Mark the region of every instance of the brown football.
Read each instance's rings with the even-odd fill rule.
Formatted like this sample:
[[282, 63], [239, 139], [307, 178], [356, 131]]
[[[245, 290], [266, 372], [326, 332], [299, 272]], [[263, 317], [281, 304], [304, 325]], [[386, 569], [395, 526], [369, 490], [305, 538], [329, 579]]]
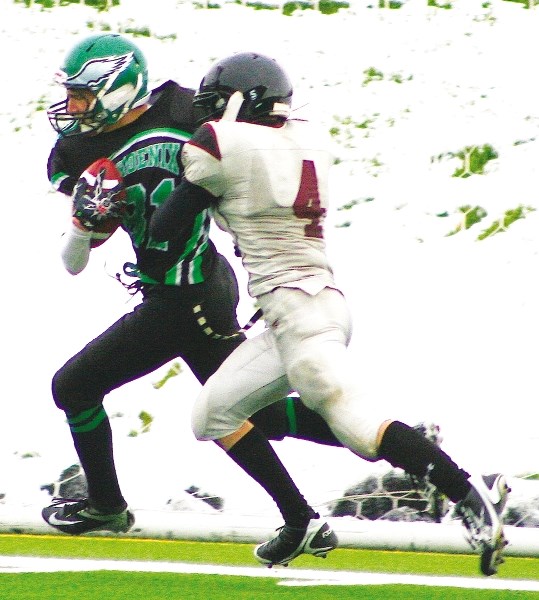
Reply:
[[[123, 179], [121, 174], [113, 161], [107, 158], [100, 158], [93, 163], [82, 173], [80, 178], [85, 180], [87, 189], [90, 191], [99, 184], [104, 191], [111, 190], [119, 186], [123, 186]], [[93, 236], [90, 247], [94, 248], [104, 243], [118, 228], [122, 222], [122, 217], [107, 217], [106, 213], [107, 207], [105, 203], [102, 208], [103, 212], [102, 221], [96, 226], [92, 228]], [[115, 201], [127, 199], [125, 189], [121, 189], [114, 197]], [[102, 237], [100, 234], [109, 234]]]

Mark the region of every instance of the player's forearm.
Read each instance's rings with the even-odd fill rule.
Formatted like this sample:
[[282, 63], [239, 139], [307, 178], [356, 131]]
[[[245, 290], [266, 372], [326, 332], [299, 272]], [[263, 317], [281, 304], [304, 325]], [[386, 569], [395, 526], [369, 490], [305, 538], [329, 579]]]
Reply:
[[61, 255], [64, 266], [69, 273], [73, 275], [79, 274], [86, 266], [88, 262], [90, 253], [90, 247], [92, 236], [92, 232], [81, 228], [73, 221], [71, 226], [63, 237], [63, 243]]
[[164, 203], [155, 210], [150, 222], [150, 234], [153, 240], [160, 242], [175, 240], [191, 235], [193, 219], [201, 212], [210, 206], [216, 199], [204, 189], [200, 187], [183, 180]]

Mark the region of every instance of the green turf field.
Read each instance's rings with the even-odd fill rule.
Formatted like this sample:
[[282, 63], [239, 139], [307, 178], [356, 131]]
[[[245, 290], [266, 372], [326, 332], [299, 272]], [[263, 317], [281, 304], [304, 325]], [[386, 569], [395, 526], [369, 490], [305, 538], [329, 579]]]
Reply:
[[[200, 599], [225, 600], [277, 598], [285, 600], [307, 598], [311, 600], [356, 598], [394, 600], [470, 599], [475, 600], [500, 599], [539, 599], [539, 592], [512, 590], [471, 589], [466, 587], [437, 587], [431, 579], [429, 585], [386, 584], [382, 585], [329, 585], [309, 579], [305, 580], [290, 578], [210, 574], [160, 572], [156, 573], [101, 570], [74, 572], [1, 573], [2, 566], [9, 563], [9, 558], [0, 563], [0, 599], [5, 600], [134, 600]], [[211, 565], [246, 566], [258, 569], [254, 574], [275, 575], [253, 561], [251, 544], [192, 542], [91, 537], [78, 538], [59, 536], [0, 535], [0, 558], [10, 556], [99, 559], [130, 561], [172, 562]], [[539, 582], [539, 558], [523, 558], [509, 557], [495, 578], [484, 578], [478, 575], [478, 558], [474, 555], [336, 549], [324, 560], [302, 555], [292, 563], [289, 569], [321, 573], [335, 571], [470, 577], [475, 581], [528, 580]]]

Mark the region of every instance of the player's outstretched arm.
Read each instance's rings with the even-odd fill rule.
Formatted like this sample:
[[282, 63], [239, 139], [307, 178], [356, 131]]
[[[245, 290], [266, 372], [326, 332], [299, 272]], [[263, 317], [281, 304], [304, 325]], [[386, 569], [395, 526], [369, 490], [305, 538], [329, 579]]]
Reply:
[[149, 228], [151, 237], [156, 241], [161, 242], [186, 238], [191, 234], [192, 222], [195, 216], [215, 203], [217, 199], [204, 189], [183, 179], [181, 183], [172, 193], [162, 205], [157, 208], [152, 216]]

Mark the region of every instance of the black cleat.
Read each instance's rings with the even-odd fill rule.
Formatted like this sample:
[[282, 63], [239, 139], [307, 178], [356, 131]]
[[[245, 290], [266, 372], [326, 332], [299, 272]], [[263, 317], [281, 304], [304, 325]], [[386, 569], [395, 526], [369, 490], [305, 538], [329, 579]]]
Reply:
[[52, 504], [42, 510], [42, 517], [51, 526], [67, 534], [77, 535], [93, 531], [104, 530], [116, 532], [127, 532], [134, 523], [134, 516], [126, 507], [117, 512], [107, 514], [99, 511], [91, 506], [88, 499], [74, 499], [56, 498]]
[[280, 528], [274, 538], [256, 547], [253, 553], [259, 562], [271, 568], [274, 564], [287, 566], [289, 562], [301, 554], [308, 554], [325, 558], [328, 552], [336, 548], [338, 543], [337, 536], [326, 522], [312, 518], [306, 528], [297, 528], [286, 525]]

